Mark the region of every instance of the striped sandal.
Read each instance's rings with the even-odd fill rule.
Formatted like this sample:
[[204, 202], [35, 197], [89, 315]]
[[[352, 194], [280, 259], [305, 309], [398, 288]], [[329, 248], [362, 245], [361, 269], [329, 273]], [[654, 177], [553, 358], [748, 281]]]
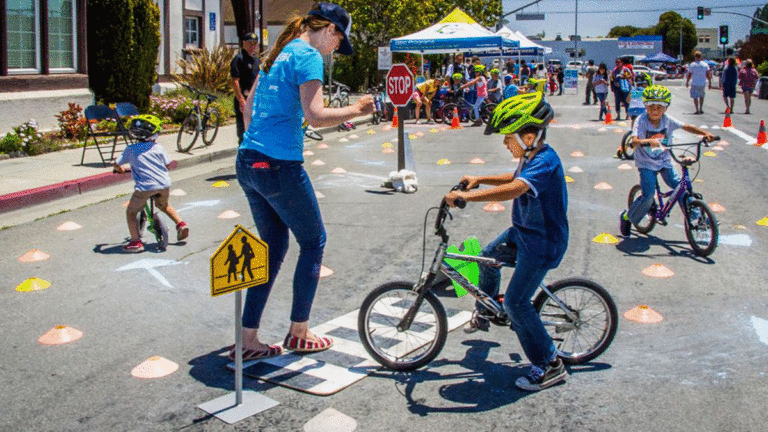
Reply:
[[284, 340], [283, 347], [289, 350], [296, 352], [310, 353], [323, 351], [333, 346], [333, 339], [326, 337], [315, 337], [318, 339], [315, 341], [304, 339], [288, 334]]
[[[282, 354], [283, 350], [279, 345], [270, 345], [267, 349], [261, 350], [257, 350], [243, 349], [243, 361], [249, 361], [268, 358], [276, 356]], [[235, 349], [233, 346], [230, 350], [228, 357], [232, 360], [235, 360]]]

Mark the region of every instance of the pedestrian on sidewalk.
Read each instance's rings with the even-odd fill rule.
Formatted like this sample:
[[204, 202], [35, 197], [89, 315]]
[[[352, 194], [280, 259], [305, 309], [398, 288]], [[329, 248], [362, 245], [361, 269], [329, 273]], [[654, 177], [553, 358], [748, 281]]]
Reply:
[[169, 203], [169, 193], [171, 182], [168, 170], [168, 166], [172, 161], [161, 145], [157, 144], [155, 140], [162, 128], [162, 122], [156, 117], [152, 115], [139, 115], [132, 119], [128, 131], [130, 138], [136, 142], [128, 145], [120, 156], [114, 163], [114, 170], [119, 173], [125, 172], [121, 165], [129, 163], [132, 177], [135, 183], [135, 187], [126, 211], [127, 223], [130, 236], [130, 243], [123, 247], [124, 251], [134, 253], [142, 252], [144, 248], [140, 235], [138, 224], [138, 215], [143, 209], [148, 199], [153, 199], [156, 207], [170, 217], [176, 225], [178, 241], [184, 240], [189, 234], [189, 229], [186, 223], [181, 220], [176, 211]]
[[753, 61], [749, 59], [744, 62], [744, 67], [739, 74], [739, 84], [743, 92], [746, 109], [745, 114], [750, 114], [751, 97], [757, 83], [758, 78], [759, 78], [757, 70], [753, 66]]
[[705, 95], [705, 89], [708, 83], [711, 79], [711, 74], [709, 66], [703, 61], [701, 52], [697, 51], [694, 54], [695, 61], [689, 65], [686, 80], [686, 87], [690, 87], [690, 97], [693, 99], [696, 112], [693, 114], [703, 114], [703, 106]]
[[738, 71], [736, 67], [736, 59], [732, 56], [727, 59], [727, 64], [722, 73], [722, 85], [723, 99], [726, 105], [726, 109], [733, 113], [738, 77]]
[[259, 67], [259, 63], [256, 53], [258, 46], [258, 36], [254, 33], [246, 33], [241, 41], [242, 49], [232, 60], [230, 66], [230, 72], [232, 79], [232, 84], [234, 95], [234, 108], [236, 120], [236, 126], [238, 141], [238, 145], [242, 143], [244, 131], [243, 113], [247, 99], [255, 81]]
[[598, 68], [594, 64], [594, 60], [590, 59], [588, 62], [588, 66], [585, 73], [587, 80], [585, 94], [585, 101], [582, 105], [590, 105], [590, 95], [592, 98], [593, 104], [597, 104], [598, 100], [596, 92], [594, 85], [594, 77], [597, 72]]
[[[323, 57], [337, 51], [344, 56], [354, 54], [350, 42], [351, 16], [337, 4], [322, 2], [313, 5], [307, 15], [293, 17], [277, 39], [276, 44], [263, 62], [255, 90], [249, 95], [244, 116], [246, 131], [236, 159], [236, 175], [248, 201], [255, 224], [261, 238], [269, 247], [268, 282], [248, 289], [242, 318], [244, 361], [279, 355], [282, 351], [281, 346], [261, 343], [258, 336], [261, 319], [268, 297], [287, 252], [291, 232], [300, 248], [292, 280], [293, 294], [290, 329], [283, 343], [285, 349], [302, 352], [315, 352], [327, 349], [334, 344], [331, 338], [317, 335], [309, 330], [309, 318], [318, 285], [326, 235], [317, 199], [308, 175], [303, 167], [303, 117], [313, 127], [332, 126], [372, 112], [374, 107], [372, 95], [364, 95], [353, 105], [337, 108], [324, 107], [322, 88], [324, 73]], [[231, 359], [235, 357], [234, 347], [229, 354]]]
[[605, 63], [601, 63], [598, 68], [598, 69], [593, 78], [593, 83], [598, 101], [600, 102], [600, 108], [598, 120], [603, 120], [603, 116], [607, 113], [606, 103], [606, 99], [608, 91], [608, 75], [607, 66]]

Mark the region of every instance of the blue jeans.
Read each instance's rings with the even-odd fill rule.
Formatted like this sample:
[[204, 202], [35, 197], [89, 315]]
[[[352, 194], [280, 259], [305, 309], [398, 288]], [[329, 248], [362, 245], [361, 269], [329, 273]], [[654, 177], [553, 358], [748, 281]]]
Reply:
[[[516, 248], [515, 256], [511, 256], [509, 248], [500, 248], [500, 246], [517, 244], [516, 240], [518, 233], [515, 227], [510, 227], [482, 249], [481, 256], [489, 257], [506, 262], [516, 262], [516, 268], [507, 288], [504, 298], [504, 308], [512, 320], [512, 329], [516, 332], [521, 345], [527, 357], [532, 364], [543, 368], [555, 358], [556, 350], [553, 342], [532, 304], [531, 299], [546, 275], [549, 269], [545, 262], [536, 256], [520, 248]], [[501, 268], [480, 265], [479, 289], [492, 296], [496, 296], [500, 288]]]
[[482, 97], [478, 96], [475, 101], [473, 105], [474, 112], [476, 121], [480, 121], [481, 119], [480, 115], [479, 108], [483, 102], [484, 101], [486, 100], [486, 97]]
[[[655, 189], [657, 180], [657, 173], [660, 173], [664, 181], [669, 187], [674, 189], [680, 183], [680, 178], [677, 172], [671, 168], [664, 168], [657, 172], [653, 170], [643, 168], [639, 168], [640, 182], [642, 193], [633, 203], [628, 212], [628, 219], [634, 224], [639, 223], [645, 215], [647, 215], [654, 200]], [[680, 196], [680, 204], [682, 204], [683, 195]]]
[[236, 172], [238, 180], [248, 200], [256, 227], [262, 240], [269, 245], [269, 282], [248, 289], [244, 309], [242, 324], [248, 328], [258, 328], [266, 302], [289, 246], [289, 229], [295, 237], [300, 249], [293, 280], [293, 301], [290, 319], [294, 322], [308, 321], [318, 283], [326, 237], [326, 233], [313, 187], [300, 161], [287, 161], [272, 159], [254, 150], [240, 149], [236, 161]]

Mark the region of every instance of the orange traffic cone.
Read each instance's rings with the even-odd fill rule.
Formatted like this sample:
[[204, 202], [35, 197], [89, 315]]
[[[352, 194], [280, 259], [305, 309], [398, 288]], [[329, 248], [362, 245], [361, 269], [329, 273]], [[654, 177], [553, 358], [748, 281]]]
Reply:
[[395, 107], [393, 119], [391, 126], [392, 127], [398, 127], [398, 111]]
[[725, 116], [722, 128], [732, 127], [733, 126], [730, 114], [730, 109], [728, 108], [726, 108]]
[[767, 143], [768, 141], [766, 134], [765, 121], [761, 120], [757, 137], [757, 141], [756, 144], [757, 146], [761, 146]]
[[454, 107], [453, 114], [453, 116], [450, 129], [459, 129], [464, 128], [460, 125], [459, 120], [459, 116], [457, 107]]
[[611, 112], [610, 104], [608, 103], [606, 103], [605, 123], [605, 124], [609, 124], [613, 123], [613, 120]]

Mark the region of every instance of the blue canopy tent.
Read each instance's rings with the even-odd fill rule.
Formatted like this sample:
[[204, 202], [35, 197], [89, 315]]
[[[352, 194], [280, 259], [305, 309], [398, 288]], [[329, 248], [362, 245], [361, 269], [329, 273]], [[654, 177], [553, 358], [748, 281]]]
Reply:
[[658, 52], [654, 54], [646, 57], [639, 62], [643, 63], [677, 63], [680, 61], [672, 57], [661, 52]]

